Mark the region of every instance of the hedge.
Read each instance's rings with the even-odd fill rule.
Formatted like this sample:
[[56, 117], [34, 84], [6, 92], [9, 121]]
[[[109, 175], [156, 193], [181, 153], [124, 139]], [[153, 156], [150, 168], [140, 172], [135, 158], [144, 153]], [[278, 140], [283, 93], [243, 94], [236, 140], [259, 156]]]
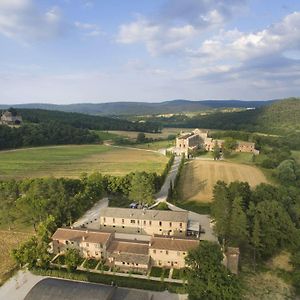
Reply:
[[128, 277], [124, 277], [113, 275], [102, 274], [87, 272], [78, 270], [71, 272], [66, 271], [68, 270], [54, 268], [50, 269], [38, 269], [36, 268], [31, 270], [32, 273], [36, 275], [55, 277], [74, 280], [111, 285], [112, 281], [113, 283], [120, 287], [124, 287], [156, 291], [161, 291], [168, 290], [174, 293], [185, 293], [184, 285], [177, 283], [169, 283], [165, 282], [153, 281], [147, 279], [143, 279]]

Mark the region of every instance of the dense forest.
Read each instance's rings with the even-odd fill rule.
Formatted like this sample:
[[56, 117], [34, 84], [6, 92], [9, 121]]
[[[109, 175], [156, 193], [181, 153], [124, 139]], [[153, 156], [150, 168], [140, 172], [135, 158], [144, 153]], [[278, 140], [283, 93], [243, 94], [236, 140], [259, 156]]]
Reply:
[[52, 121], [71, 126], [77, 128], [99, 130], [125, 130], [130, 131], [153, 132], [158, 132], [162, 129], [159, 124], [151, 122], [133, 122], [125, 120], [118, 118], [114, 118], [95, 116], [77, 113], [69, 113], [57, 111], [44, 110], [36, 109], [18, 109], [18, 112], [22, 115], [24, 122], [37, 123], [46, 123]]
[[38, 146], [51, 145], [74, 144], [88, 144], [93, 143], [100, 142], [99, 137], [94, 133], [86, 129], [76, 128], [69, 125], [59, 123], [52, 121], [46, 123], [45, 122], [38, 124], [26, 124], [22, 126], [17, 128], [13, 128], [6, 126], [0, 126], [0, 150], [8, 149], [12, 149], [24, 147]]
[[197, 115], [192, 117], [188, 117], [185, 115], [173, 116], [169, 118], [157, 118], [156, 120], [161, 123], [164, 127], [182, 127], [218, 129], [227, 130], [243, 130], [253, 132], [262, 132], [278, 134], [285, 134], [291, 131], [298, 130], [300, 129], [300, 98], [292, 98], [275, 102], [269, 105], [254, 109], [247, 110], [239, 112], [227, 112], [229, 113], [218, 112], [206, 115]]

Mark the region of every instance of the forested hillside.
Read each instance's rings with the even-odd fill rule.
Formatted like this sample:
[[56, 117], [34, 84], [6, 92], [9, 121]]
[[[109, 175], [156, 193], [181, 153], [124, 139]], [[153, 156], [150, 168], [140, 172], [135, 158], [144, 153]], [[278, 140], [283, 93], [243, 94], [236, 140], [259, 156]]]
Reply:
[[139, 123], [141, 122], [133, 122], [116, 118], [102, 117], [76, 113], [68, 113], [59, 111], [55, 111], [36, 109], [18, 109], [18, 112], [22, 115], [24, 122], [37, 123], [42, 123], [46, 122], [53, 121], [79, 128], [98, 130], [126, 130], [131, 131], [154, 132], [158, 132], [160, 129], [160, 125], [149, 122]]
[[193, 127], [217, 129], [232, 130], [244, 130], [252, 132], [259, 131], [269, 133], [286, 133], [292, 130], [300, 130], [300, 98], [291, 98], [276, 102], [266, 106], [251, 110], [239, 112], [222, 113], [220, 112], [203, 116], [199, 115], [189, 118], [181, 116], [177, 118], [173, 118], [161, 120], [164, 126], [177, 127]]
[[[164, 114], [201, 111], [210, 109], [223, 108], [235, 108], [260, 107], [269, 104], [275, 100], [265, 101], [252, 101], [230, 100], [204, 100], [200, 101], [182, 100], [177, 100], [165, 101], [156, 103], [142, 102], [119, 102], [97, 103], [81, 103], [65, 105], [45, 104], [37, 103], [14, 105], [15, 108], [21, 109], [25, 108], [30, 109], [39, 109], [60, 111], [82, 113], [93, 115], [137, 115], [160, 114]], [[0, 109], [6, 109], [10, 106], [0, 105]]]

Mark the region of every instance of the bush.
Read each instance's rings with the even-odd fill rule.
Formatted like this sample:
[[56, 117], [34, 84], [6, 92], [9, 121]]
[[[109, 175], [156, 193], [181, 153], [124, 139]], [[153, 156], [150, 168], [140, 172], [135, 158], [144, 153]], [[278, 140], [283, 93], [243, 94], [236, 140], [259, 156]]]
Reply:
[[159, 267], [152, 267], [151, 269], [150, 276], [155, 277], [161, 277], [163, 273], [163, 269]]
[[99, 262], [99, 260], [93, 259], [87, 259], [84, 263], [83, 267], [87, 269], [95, 269]]

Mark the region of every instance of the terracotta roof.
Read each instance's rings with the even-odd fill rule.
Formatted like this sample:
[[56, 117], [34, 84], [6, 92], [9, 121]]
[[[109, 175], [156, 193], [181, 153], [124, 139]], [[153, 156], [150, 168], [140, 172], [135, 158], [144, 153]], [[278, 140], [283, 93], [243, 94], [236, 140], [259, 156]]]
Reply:
[[160, 237], [155, 237], [151, 240], [151, 244], [150, 249], [175, 250], [173, 251], [187, 251], [191, 249], [196, 248], [199, 244], [199, 240], [183, 239], [174, 238]]
[[54, 234], [53, 233], [52, 239], [55, 240], [82, 241], [84, 236], [84, 240], [85, 242], [96, 243], [100, 243], [105, 244], [108, 240], [111, 234], [111, 233], [102, 232], [96, 231], [75, 229], [65, 228], [58, 228]]
[[149, 250], [149, 243], [141, 242], [129, 241], [125, 241], [115, 240], [113, 241], [112, 241], [107, 249], [108, 252], [120, 252], [125, 253], [142, 254], [147, 255]]
[[129, 219], [149, 220], [156, 221], [167, 221], [184, 222], [188, 222], [188, 211], [172, 211], [152, 210], [134, 209], [120, 208], [108, 207], [101, 210], [101, 217], [111, 217]]

